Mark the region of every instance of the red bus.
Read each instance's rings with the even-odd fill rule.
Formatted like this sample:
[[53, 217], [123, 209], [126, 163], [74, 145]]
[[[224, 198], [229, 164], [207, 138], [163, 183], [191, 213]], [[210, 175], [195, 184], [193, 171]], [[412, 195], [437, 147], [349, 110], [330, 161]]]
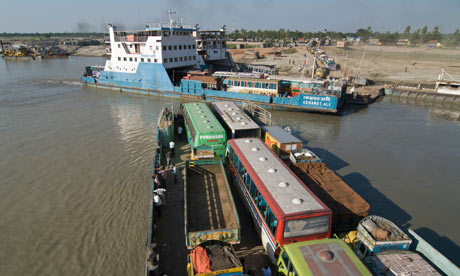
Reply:
[[272, 262], [276, 263], [275, 252], [283, 245], [295, 242], [310, 240], [329, 238], [331, 234], [331, 223], [332, 213], [330, 209], [310, 191], [307, 187], [285, 164], [276, 154], [272, 152], [262, 140], [257, 138], [230, 139], [227, 144], [226, 156], [240, 196], [252, 217], [263, 244]]

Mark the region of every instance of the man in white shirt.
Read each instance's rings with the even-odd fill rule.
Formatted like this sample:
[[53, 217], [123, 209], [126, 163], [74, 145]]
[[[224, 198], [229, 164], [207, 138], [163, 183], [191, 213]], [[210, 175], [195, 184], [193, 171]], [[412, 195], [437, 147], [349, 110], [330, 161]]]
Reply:
[[166, 189], [162, 188], [158, 188], [154, 190], [154, 193], [158, 194], [160, 196], [161, 200], [162, 206], [165, 206], [165, 195]]
[[154, 192], [153, 195], [154, 206], [157, 212], [159, 218], [160, 216], [161, 218], [161, 213], [162, 201], [160, 195], [158, 193]]
[[171, 151], [171, 158], [174, 158], [175, 154], [175, 145], [174, 141], [170, 141], [169, 146], [169, 147]]

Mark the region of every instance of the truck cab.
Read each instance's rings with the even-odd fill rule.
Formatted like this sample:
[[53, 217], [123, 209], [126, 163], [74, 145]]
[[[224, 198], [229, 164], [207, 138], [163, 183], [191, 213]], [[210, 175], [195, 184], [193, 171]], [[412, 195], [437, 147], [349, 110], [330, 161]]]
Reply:
[[365, 276], [371, 276], [372, 274], [344, 241], [339, 239], [323, 239], [310, 241], [294, 243], [284, 246], [280, 253], [277, 263], [277, 271], [278, 275], [289, 276], [305, 276], [320, 275], [325, 276], [329, 275], [356, 276], [360, 275]]

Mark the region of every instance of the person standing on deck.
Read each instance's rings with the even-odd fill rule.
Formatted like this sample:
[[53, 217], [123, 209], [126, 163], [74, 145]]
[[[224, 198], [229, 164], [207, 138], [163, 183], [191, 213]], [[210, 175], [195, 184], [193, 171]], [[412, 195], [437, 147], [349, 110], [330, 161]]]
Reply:
[[183, 128], [179, 125], [177, 130], [179, 141], [182, 141], [182, 138]]
[[158, 173], [155, 173], [154, 177], [153, 175], [155, 186], [154, 185], [155, 189], [159, 188], [161, 185], [161, 183], [160, 178]]
[[171, 163], [172, 155], [172, 154], [171, 150], [169, 150], [166, 154], [166, 158], [167, 162], [166, 166], [168, 169]]
[[272, 276], [272, 274], [271, 269], [269, 264], [266, 264], [265, 267], [262, 268], [262, 275], [265, 276]]
[[170, 141], [169, 145], [171, 153], [171, 158], [174, 158], [175, 154], [175, 145], [174, 141]]
[[162, 203], [162, 206], [165, 206], [165, 195], [166, 189], [162, 188], [157, 188], [159, 189], [155, 189], [154, 192], [155, 193], [159, 195], [161, 199]]
[[177, 183], [176, 166], [175, 164], [171, 164], [173, 165], [172, 171], [173, 169], [174, 184], [176, 184]]
[[162, 165], [160, 168], [159, 175], [160, 173], [161, 185], [162, 188], [166, 187], [166, 182], [167, 174], [165, 169]]
[[154, 206], [157, 212], [159, 218], [160, 216], [161, 218], [161, 214], [162, 202], [161, 197], [157, 194], [159, 193], [154, 192], [153, 195]]

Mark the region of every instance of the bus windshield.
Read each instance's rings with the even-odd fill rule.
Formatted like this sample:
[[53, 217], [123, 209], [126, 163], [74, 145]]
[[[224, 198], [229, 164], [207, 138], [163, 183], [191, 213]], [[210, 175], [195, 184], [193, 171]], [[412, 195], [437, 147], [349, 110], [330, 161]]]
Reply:
[[316, 234], [327, 233], [329, 230], [329, 215], [325, 215], [321, 216], [313, 217], [298, 219], [286, 220], [284, 227], [284, 238], [292, 238], [311, 235]]

